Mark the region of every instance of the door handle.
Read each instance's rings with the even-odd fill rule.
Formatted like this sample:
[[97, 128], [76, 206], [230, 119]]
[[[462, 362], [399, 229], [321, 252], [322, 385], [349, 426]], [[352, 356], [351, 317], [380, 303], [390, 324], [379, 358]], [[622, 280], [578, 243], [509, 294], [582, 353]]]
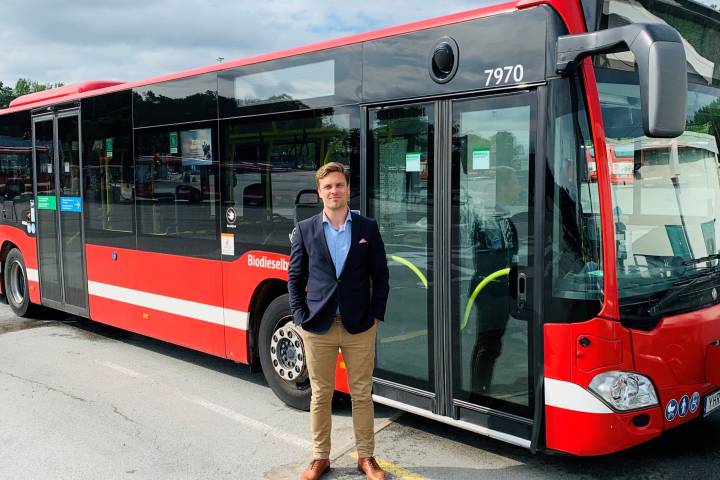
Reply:
[[517, 277], [517, 295], [518, 309], [523, 309], [526, 303], [527, 297], [526, 290], [527, 292], [527, 277], [525, 273], [519, 273]]

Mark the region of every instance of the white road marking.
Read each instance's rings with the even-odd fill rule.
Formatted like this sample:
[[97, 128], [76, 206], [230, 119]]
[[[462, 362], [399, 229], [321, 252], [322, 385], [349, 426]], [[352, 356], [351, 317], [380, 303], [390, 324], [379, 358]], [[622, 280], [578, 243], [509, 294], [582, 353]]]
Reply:
[[259, 432], [266, 436], [272, 437], [276, 439], [296, 446], [301, 449], [309, 450], [312, 446], [311, 442], [246, 416], [227, 408], [198, 397], [187, 396], [183, 396], [184, 399], [218, 414], [230, 419], [248, 428]]
[[96, 361], [98, 364], [114, 370], [128, 376], [135, 378], [145, 378], [147, 377], [143, 374], [135, 371], [108, 361]]
[[[183, 399], [218, 414], [230, 419], [248, 428], [256, 431], [267, 437], [271, 437], [305, 450], [310, 450], [313, 444], [309, 441], [286, 432], [227, 408], [216, 404], [200, 397], [189, 396], [179, 392]], [[147, 378], [146, 375], [108, 361], [96, 361], [98, 364], [134, 378]]]

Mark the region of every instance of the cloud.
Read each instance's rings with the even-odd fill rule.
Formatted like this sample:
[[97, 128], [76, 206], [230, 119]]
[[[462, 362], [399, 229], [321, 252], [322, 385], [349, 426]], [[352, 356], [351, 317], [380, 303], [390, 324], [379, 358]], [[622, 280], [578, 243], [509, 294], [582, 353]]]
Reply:
[[387, 1], [371, 0], [356, 3], [321, 0], [268, 0], [261, 2], [224, 2], [213, 0], [186, 0], [182, 2], [129, 0], [121, 2], [78, 0], [60, 4], [46, 0], [0, 0], [0, 81], [12, 85], [19, 76], [45, 82], [70, 83], [92, 79], [135, 80], [214, 63], [219, 56], [229, 60], [297, 46], [393, 25], [475, 8], [483, 1], [460, 0], [419, 2], [406, 0]]
[[[0, 0], [0, 81], [13, 86], [19, 76], [45, 82], [71, 83], [90, 79], [136, 80], [215, 63], [218, 57], [231, 60], [437, 16], [463, 11], [497, 3], [504, 0], [365, 0], [361, 1], [299, 0], [224, 1], [214, 0], [153, 1], [141, 0], [74, 0], [68, 3], [45, 0]], [[708, 5], [713, 0], [702, 0]]]

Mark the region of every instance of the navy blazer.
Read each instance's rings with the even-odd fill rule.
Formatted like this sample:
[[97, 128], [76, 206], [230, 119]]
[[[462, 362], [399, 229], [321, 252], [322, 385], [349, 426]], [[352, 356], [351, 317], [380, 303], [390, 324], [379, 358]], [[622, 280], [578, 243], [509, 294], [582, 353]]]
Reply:
[[351, 243], [342, 271], [338, 278], [325, 238], [323, 223], [323, 212], [298, 223], [293, 233], [288, 279], [289, 300], [295, 323], [310, 331], [323, 332], [330, 327], [339, 306], [343, 324], [349, 333], [360, 333], [372, 327], [375, 318], [383, 321], [389, 292], [389, 273], [384, 245], [376, 221], [351, 212]]

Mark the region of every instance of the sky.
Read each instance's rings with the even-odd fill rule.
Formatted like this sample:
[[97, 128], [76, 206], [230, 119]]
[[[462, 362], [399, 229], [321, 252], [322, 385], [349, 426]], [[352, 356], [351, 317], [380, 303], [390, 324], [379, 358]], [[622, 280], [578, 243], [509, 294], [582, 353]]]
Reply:
[[[468, 10], [500, 2], [502, 0], [364, 0], [360, 1], [298, 0], [181, 0], [114, 0], [75, 0], [60, 2], [49, 0], [0, 0], [0, 81], [13, 87], [18, 78], [27, 78], [44, 83], [55, 82], [71, 83], [89, 80], [111, 80], [132, 81], [217, 63], [219, 56], [227, 61], [447, 14]], [[705, 4], [720, 3], [720, 0], [702, 0]]]

